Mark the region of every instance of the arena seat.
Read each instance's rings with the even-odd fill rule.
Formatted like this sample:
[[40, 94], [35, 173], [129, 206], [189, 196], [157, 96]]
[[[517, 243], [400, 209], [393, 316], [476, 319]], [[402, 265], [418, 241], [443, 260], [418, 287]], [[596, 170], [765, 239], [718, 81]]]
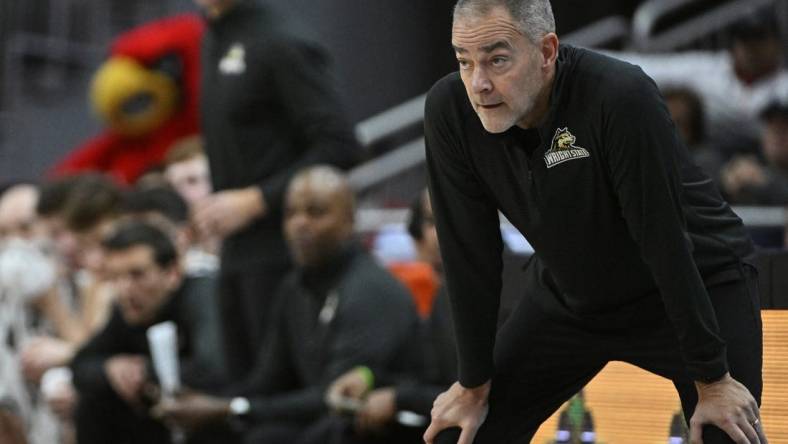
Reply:
[[[633, 366], [622, 362], [611, 362], [585, 388], [586, 405], [593, 415], [597, 436], [597, 444], [665, 444], [668, 439], [668, 433], [672, 416], [679, 408], [679, 400], [671, 382]], [[764, 329], [764, 364], [763, 368], [764, 392], [762, 403], [762, 418], [770, 443], [788, 443], [788, 310], [763, 310], [762, 314]], [[557, 413], [542, 425], [532, 442], [536, 444], [550, 444], [554, 439], [558, 417]]]
[[389, 264], [387, 269], [409, 289], [412, 296], [418, 313], [422, 319], [428, 318], [432, 310], [434, 299], [439, 286], [439, 279], [432, 267], [428, 263], [413, 261], [409, 262], [394, 262]]

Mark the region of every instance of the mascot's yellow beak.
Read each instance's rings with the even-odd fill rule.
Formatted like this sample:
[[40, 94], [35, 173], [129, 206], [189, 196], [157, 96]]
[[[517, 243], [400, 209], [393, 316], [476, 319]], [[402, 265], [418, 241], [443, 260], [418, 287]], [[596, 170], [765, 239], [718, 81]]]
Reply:
[[90, 100], [97, 114], [113, 129], [126, 136], [140, 136], [152, 132], [168, 119], [174, 113], [178, 99], [178, 88], [174, 80], [165, 74], [151, 70], [131, 58], [121, 57], [113, 57], [103, 64], [93, 77], [90, 93]]

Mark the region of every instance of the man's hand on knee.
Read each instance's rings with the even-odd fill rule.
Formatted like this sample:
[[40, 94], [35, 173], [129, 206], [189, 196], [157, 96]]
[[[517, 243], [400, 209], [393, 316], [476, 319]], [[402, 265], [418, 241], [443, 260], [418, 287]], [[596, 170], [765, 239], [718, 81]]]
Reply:
[[712, 383], [695, 382], [698, 392], [698, 402], [694, 413], [690, 421], [690, 444], [703, 444], [702, 433], [703, 426], [707, 424], [713, 425], [721, 429], [733, 440], [738, 444], [768, 444], [760, 421], [760, 412], [756, 401], [746, 387], [727, 374], [723, 378]]
[[486, 418], [489, 409], [488, 402], [490, 387], [489, 381], [479, 387], [471, 388], [465, 388], [457, 382], [435, 400], [431, 414], [432, 420], [430, 425], [424, 435], [424, 439], [427, 444], [432, 444], [438, 433], [445, 429], [459, 426], [462, 430], [457, 444], [472, 444], [478, 430]]

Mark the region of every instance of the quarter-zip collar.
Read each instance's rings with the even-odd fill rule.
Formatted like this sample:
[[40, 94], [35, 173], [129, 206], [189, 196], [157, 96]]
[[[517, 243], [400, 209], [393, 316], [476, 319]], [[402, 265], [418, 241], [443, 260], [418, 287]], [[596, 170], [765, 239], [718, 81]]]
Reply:
[[[499, 135], [506, 146], [524, 146], [523, 143], [529, 141], [530, 137], [528, 135], [530, 131], [536, 130], [539, 136], [539, 148], [545, 140], [551, 140], [555, 117], [558, 109], [563, 97], [563, 85], [568, 69], [568, 52], [573, 51], [572, 47], [564, 45], [559, 46], [554, 76], [550, 94], [548, 110], [540, 126], [529, 129], [524, 129], [515, 125]], [[526, 147], [528, 152], [532, 155], [535, 148], [530, 147]]]

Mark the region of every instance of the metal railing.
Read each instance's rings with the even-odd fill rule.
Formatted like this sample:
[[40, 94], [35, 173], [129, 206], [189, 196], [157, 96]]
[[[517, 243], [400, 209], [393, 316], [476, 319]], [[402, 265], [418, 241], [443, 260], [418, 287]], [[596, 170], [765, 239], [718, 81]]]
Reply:
[[656, 31], [657, 26], [663, 18], [697, 2], [697, 0], [651, 0], [640, 6], [633, 17], [632, 34], [632, 42], [635, 49], [641, 51], [650, 51], [654, 52], [672, 50], [686, 45], [715, 32], [726, 28], [739, 20], [748, 12], [775, 5], [776, 0], [740, 0], [724, 2], [718, 6], [696, 17], [687, 20], [661, 32]]
[[358, 123], [355, 128], [356, 135], [360, 143], [364, 146], [370, 146], [396, 133], [402, 129], [407, 128], [420, 123], [423, 119], [424, 104], [426, 99], [426, 94], [422, 94], [392, 108]]
[[630, 23], [628, 19], [622, 16], [612, 16], [600, 20], [592, 24], [568, 34], [560, 39], [561, 41], [570, 45], [588, 47], [597, 47], [602, 46], [617, 40], [623, 40], [628, 41], [631, 34], [630, 29]]
[[424, 139], [420, 138], [382, 155], [351, 170], [348, 178], [352, 187], [359, 192], [363, 191], [397, 176], [403, 172], [420, 165], [425, 161], [425, 148]]
[[[785, 227], [788, 223], [788, 211], [784, 208], [778, 207], [733, 206], [733, 210], [742, 220], [745, 226], [752, 228], [776, 228]], [[407, 224], [408, 209], [390, 209], [366, 208], [356, 211], [356, 230], [362, 232], [371, 232], [379, 230], [382, 226], [393, 225]], [[501, 214], [501, 226], [511, 226], [511, 223]]]

